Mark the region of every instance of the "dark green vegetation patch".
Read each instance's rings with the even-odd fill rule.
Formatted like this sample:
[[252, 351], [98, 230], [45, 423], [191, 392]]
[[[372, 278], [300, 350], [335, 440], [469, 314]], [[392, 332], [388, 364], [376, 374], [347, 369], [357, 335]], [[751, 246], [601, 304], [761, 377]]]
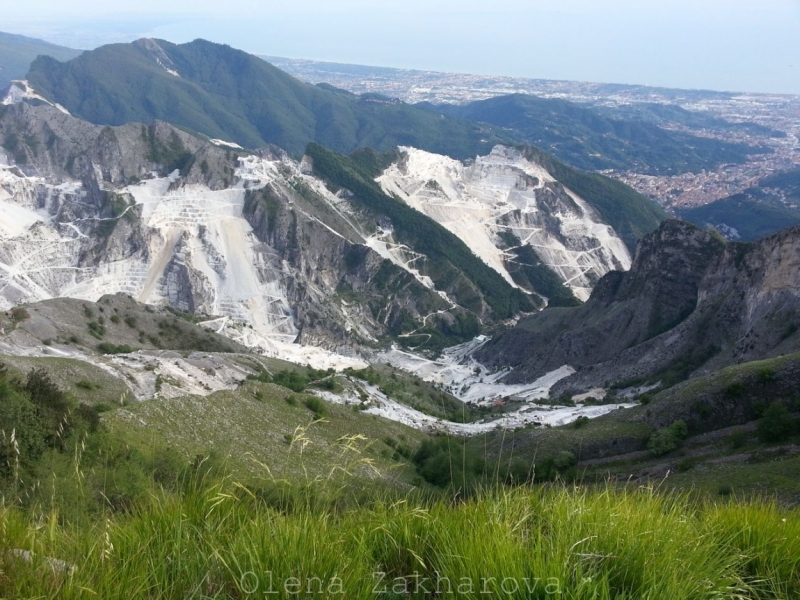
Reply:
[[[64, 63], [42, 56], [32, 63], [28, 79], [42, 95], [66, 107], [73, 114], [96, 124], [117, 125], [132, 122], [149, 123], [156, 119], [250, 148], [274, 144], [294, 153], [300, 153], [312, 140], [341, 152], [348, 152], [366, 146], [387, 150], [399, 145], [409, 145], [462, 158], [488, 152], [493, 144], [503, 139], [492, 132], [491, 128], [456, 118], [441, 119], [439, 115], [405, 104], [374, 97], [359, 97], [303, 83], [259, 58], [235, 49], [201, 40], [179, 45], [159, 40], [141, 40], [132, 44], [107, 45]], [[169, 73], [166, 68], [176, 71], [180, 76]]]
[[[547, 150], [562, 160], [586, 170], [631, 170], [656, 175], [672, 175], [714, 168], [723, 163], [744, 164], [750, 154], [769, 153], [770, 149], [739, 143], [726, 142], [662, 128], [660, 124], [677, 121], [695, 126], [735, 129], [736, 125], [720, 119], [711, 120], [677, 107], [668, 115], [661, 113], [659, 119], [651, 112], [605, 114], [601, 109], [585, 106], [561, 99], [547, 99], [529, 95], [513, 94], [461, 105], [429, 105], [429, 109], [438, 113], [469, 119], [505, 129], [511, 135]], [[765, 128], [750, 133], [771, 134], [779, 133]]]
[[[683, 219], [702, 227], [711, 226], [717, 227], [726, 235], [742, 241], [752, 241], [777, 232], [791, 226], [800, 225], [800, 168], [776, 173], [761, 180], [758, 185], [743, 192], [705, 205], [678, 210], [678, 215]], [[733, 228], [735, 233], [729, 230]]]

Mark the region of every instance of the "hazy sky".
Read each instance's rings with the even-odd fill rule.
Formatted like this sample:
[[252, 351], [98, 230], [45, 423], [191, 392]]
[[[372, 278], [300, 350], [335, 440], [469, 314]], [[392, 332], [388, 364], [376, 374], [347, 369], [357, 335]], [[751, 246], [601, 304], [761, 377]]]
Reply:
[[148, 36], [183, 42], [200, 37], [259, 54], [386, 66], [488, 74], [743, 91], [800, 93], [800, 0], [482, 0], [171, 0], [168, 7], [163, 0], [71, 0], [0, 0], [0, 8], [7, 4], [0, 30], [42, 37], [50, 41], [83, 48]]

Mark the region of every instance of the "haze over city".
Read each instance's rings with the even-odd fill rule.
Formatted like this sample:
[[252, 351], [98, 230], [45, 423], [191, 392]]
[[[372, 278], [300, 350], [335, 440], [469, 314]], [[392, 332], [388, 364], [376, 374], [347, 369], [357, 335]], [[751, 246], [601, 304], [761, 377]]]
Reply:
[[456, 72], [753, 92], [800, 93], [798, 26], [800, 22], [800, 2], [794, 0], [664, 1], [646, 3], [622, 0], [599, 3], [586, 0], [542, 1], [503, 0], [491, 2], [445, 0], [434, 3], [412, 0], [400, 3], [354, 0], [332, 3], [314, 0], [295, 5], [272, 1], [233, 0], [225, 3], [179, 0], [166, 5], [154, 0], [123, 0], [112, 5], [94, 0], [80, 0], [67, 4], [50, 0], [36, 0], [14, 7], [13, 14], [4, 16], [6, 30], [77, 48], [92, 48], [106, 43], [130, 41], [139, 37], [156, 37], [182, 43], [200, 37], [261, 54], [350, 63]]

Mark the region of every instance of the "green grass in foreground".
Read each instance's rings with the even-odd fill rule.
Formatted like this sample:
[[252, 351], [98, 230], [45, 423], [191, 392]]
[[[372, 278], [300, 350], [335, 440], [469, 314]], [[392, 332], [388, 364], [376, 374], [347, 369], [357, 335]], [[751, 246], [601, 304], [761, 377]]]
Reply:
[[[154, 493], [131, 513], [110, 515], [92, 526], [62, 527], [55, 513], [34, 519], [11, 507], [0, 510], [1, 595], [5, 597], [134, 599], [141, 598], [399, 598], [454, 597], [463, 598], [796, 598], [800, 592], [800, 515], [765, 502], [700, 504], [683, 495], [662, 494], [650, 489], [543, 487], [486, 493], [466, 502], [376, 499], [356, 501], [312, 488], [289, 496], [256, 494], [227, 480], [211, 485], [189, 485], [182, 494]], [[30, 550], [30, 561], [22, 557], [21, 550]]]
[[[387, 430], [378, 419], [349, 408], [318, 404], [276, 385], [250, 382], [235, 392], [218, 392], [201, 401], [184, 398], [101, 411], [77, 403], [40, 370], [22, 380], [0, 370], [0, 484], [0, 598], [344, 598], [594, 598], [796, 598], [800, 592], [800, 513], [766, 500], [735, 500], [733, 494], [704, 500], [688, 494], [642, 487], [541, 484], [504, 488], [499, 468], [493, 485], [442, 489], [404, 484], [412, 468], [399, 442], [413, 449], [415, 441], [399, 423], [394, 436], [372, 441]], [[454, 473], [476, 462], [465, 451], [442, 455], [441, 468]]]

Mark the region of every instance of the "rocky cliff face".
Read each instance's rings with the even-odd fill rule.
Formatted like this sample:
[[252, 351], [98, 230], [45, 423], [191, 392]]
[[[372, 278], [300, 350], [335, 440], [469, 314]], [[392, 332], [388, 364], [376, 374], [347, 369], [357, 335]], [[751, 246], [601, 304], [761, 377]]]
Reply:
[[[539, 261], [550, 270], [581, 300], [586, 300], [597, 281], [610, 270], [627, 270], [630, 266], [631, 257], [624, 243], [588, 202], [558, 182], [546, 169], [519, 150], [497, 145], [490, 155], [465, 163], [412, 148], [401, 148], [401, 158], [388, 168], [378, 179], [383, 189], [441, 224], [459, 237], [479, 256], [513, 285], [536, 288], [535, 283], [521, 279], [520, 261], [525, 261], [514, 251], [525, 247], [533, 261]], [[546, 296], [546, 291], [534, 290]]]
[[800, 348], [800, 337], [797, 333], [800, 316], [800, 228], [793, 228], [751, 244], [725, 243], [721, 238], [680, 221], [669, 221], [641, 241], [629, 273], [611, 272], [602, 278], [585, 305], [570, 309], [546, 310], [486, 344], [479, 352], [478, 359], [495, 366], [514, 366], [509, 380], [525, 381], [567, 363], [578, 371], [560, 383], [556, 391], [582, 391], [628, 380], [673, 380], [729, 365], [792, 352]]
[[[363, 154], [351, 159], [318, 148], [298, 163], [276, 148], [248, 153], [228, 142], [198, 138], [162, 122], [105, 128], [74, 118], [60, 108], [29, 97], [0, 108], [0, 269], [2, 306], [63, 296], [92, 300], [109, 293], [126, 293], [141, 302], [159, 304], [219, 318], [213, 324], [246, 344], [277, 353], [279, 345], [296, 341], [346, 353], [395, 341], [412, 348], [435, 350], [472, 339], [485, 327], [544, 305], [575, 305], [606, 272], [631, 265], [626, 246], [592, 206], [560, 183], [525, 152], [499, 146], [488, 156], [466, 163], [408, 148], [391, 155]], [[671, 303], [678, 317], [689, 309]], [[315, 170], [314, 157], [328, 166]]]
[[219, 317], [219, 331], [236, 325], [235, 335], [249, 345], [275, 350], [277, 344], [299, 341], [345, 352], [392, 337], [417, 347], [437, 337], [435, 345], [447, 344], [454, 325], [465, 322], [476, 324], [453, 337], [457, 342], [477, 333], [477, 320], [414, 266], [427, 257], [395, 241], [389, 220], [363, 214], [348, 198], [346, 191], [335, 195], [307, 169], [278, 150], [252, 154], [196, 138], [164, 123], [99, 128], [74, 118], [55, 107], [20, 103], [1, 108], [0, 119], [0, 269], [2, 306], [63, 296], [94, 300], [107, 293], [125, 292], [138, 300]]

